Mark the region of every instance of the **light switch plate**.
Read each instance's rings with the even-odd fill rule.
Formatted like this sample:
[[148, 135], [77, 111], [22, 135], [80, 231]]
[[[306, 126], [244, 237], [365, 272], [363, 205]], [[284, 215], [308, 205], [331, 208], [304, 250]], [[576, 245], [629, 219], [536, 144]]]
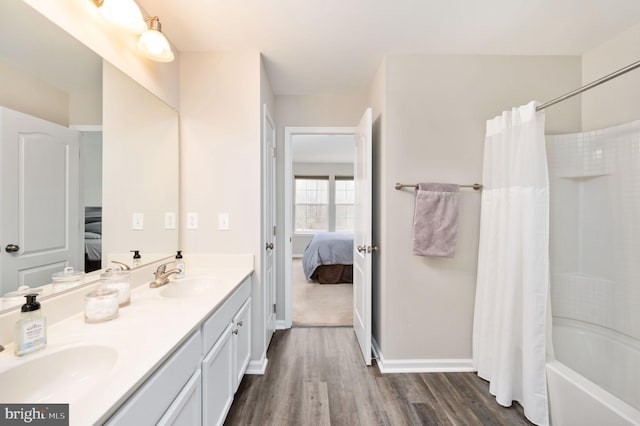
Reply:
[[133, 213], [132, 218], [132, 229], [135, 230], [143, 230], [144, 228], [144, 214], [142, 213]]
[[165, 212], [164, 223], [164, 228], [168, 230], [175, 230], [176, 228], [176, 214], [173, 212]]
[[191, 230], [198, 229], [198, 214], [196, 213], [187, 213], [187, 221], [186, 228]]
[[225, 231], [229, 230], [229, 214], [227, 213], [219, 213], [218, 220], [218, 224], [219, 230]]

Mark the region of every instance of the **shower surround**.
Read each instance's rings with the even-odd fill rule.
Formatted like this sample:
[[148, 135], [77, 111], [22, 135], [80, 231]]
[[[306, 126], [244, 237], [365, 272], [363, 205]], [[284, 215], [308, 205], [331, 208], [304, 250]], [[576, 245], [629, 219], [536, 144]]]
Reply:
[[550, 183], [550, 218], [551, 298], [555, 360], [547, 365], [552, 424], [561, 426], [581, 420], [587, 424], [640, 424], [640, 280], [640, 120], [623, 125], [584, 133], [546, 136]]

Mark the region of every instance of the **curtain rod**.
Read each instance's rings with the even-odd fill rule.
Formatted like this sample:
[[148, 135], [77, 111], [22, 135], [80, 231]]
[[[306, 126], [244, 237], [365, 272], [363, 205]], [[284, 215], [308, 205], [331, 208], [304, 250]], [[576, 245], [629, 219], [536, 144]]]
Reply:
[[640, 60], [625, 67], [592, 82], [586, 85], [568, 93], [556, 98], [546, 102], [536, 107], [536, 111], [539, 111], [575, 96], [620, 76], [639, 67], [640, 67]]

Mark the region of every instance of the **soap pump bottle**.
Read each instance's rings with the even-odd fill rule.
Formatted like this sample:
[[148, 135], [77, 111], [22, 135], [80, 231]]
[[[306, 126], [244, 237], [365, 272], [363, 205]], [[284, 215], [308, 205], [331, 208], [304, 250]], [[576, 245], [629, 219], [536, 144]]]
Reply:
[[21, 309], [21, 318], [16, 322], [15, 329], [15, 355], [21, 356], [44, 349], [46, 345], [46, 337], [47, 331], [46, 322], [46, 318], [42, 315], [40, 303], [36, 301], [37, 294], [29, 294], [25, 296], [26, 302]]
[[175, 262], [175, 267], [181, 271], [175, 275], [176, 280], [177, 279], [186, 277], [185, 276], [185, 263], [182, 256], [181, 251], [177, 251], [177, 253], [175, 257], [176, 261]]
[[132, 250], [130, 251], [134, 253], [133, 256], [133, 267], [136, 267], [141, 265], [141, 256], [139, 252], [139, 250]]

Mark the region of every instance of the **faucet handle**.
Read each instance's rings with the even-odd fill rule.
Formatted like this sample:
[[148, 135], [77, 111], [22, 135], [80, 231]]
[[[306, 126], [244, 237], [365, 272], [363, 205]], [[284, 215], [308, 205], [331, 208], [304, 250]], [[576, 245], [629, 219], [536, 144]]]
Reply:
[[167, 265], [168, 264], [162, 264], [158, 266], [155, 273], [156, 278], [165, 273]]
[[110, 262], [116, 264], [120, 266], [120, 269], [125, 270], [130, 270], [131, 268], [128, 264], [121, 262], [113, 260]]

